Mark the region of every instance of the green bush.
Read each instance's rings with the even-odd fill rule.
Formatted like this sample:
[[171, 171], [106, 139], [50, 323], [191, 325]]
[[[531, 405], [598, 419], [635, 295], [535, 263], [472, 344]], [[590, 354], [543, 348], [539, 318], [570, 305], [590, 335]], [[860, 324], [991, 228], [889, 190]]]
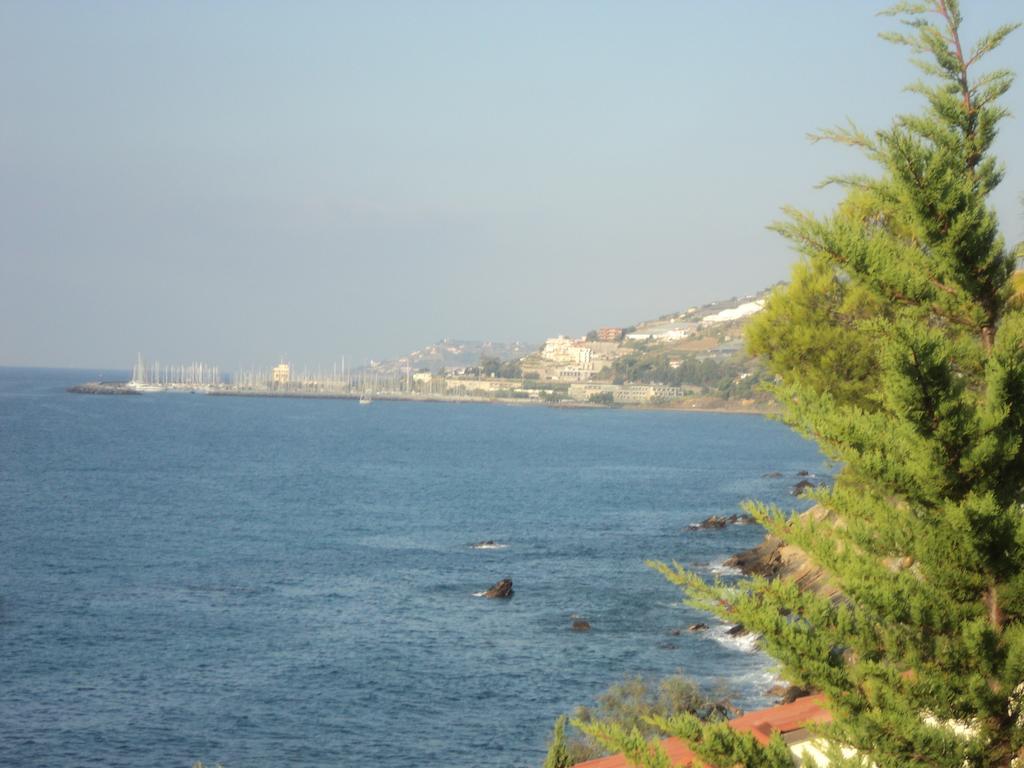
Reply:
[[[654, 680], [637, 676], [612, 685], [598, 697], [595, 706], [579, 706], [573, 714], [572, 721], [586, 724], [598, 722], [620, 726], [628, 731], [636, 728], [646, 737], [660, 735], [658, 729], [647, 721], [652, 717], [668, 717], [685, 713], [695, 715], [707, 721], [722, 720], [735, 715], [737, 711], [730, 703], [731, 693], [722, 686], [708, 694], [683, 674], [677, 674], [658, 680]], [[609, 754], [607, 750], [591, 737], [572, 727], [567, 737], [565, 717], [561, 716], [555, 723], [544, 768], [560, 768]]]

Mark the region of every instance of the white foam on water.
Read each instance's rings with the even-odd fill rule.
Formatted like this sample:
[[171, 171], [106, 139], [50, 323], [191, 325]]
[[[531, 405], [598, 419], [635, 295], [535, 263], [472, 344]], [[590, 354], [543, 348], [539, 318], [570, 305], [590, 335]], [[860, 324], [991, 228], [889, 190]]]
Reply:
[[739, 635], [731, 635], [727, 633], [731, 629], [732, 625], [719, 625], [709, 628], [706, 634], [717, 642], [724, 646], [746, 653], [756, 653], [759, 649], [758, 643], [761, 636], [754, 633], [747, 633]]
[[508, 548], [508, 544], [496, 543], [483, 543], [475, 544], [471, 545], [471, 548], [481, 550], [499, 549], [503, 549]]
[[747, 695], [756, 697], [769, 698], [768, 693], [774, 686], [785, 683], [777, 675], [770, 671], [764, 670], [762, 671], [754, 671], [731, 678], [727, 682], [734, 685]]
[[737, 567], [725, 564], [725, 558], [720, 558], [710, 562], [706, 567], [709, 572], [716, 576], [734, 576], [738, 577], [743, 575], [741, 570]]

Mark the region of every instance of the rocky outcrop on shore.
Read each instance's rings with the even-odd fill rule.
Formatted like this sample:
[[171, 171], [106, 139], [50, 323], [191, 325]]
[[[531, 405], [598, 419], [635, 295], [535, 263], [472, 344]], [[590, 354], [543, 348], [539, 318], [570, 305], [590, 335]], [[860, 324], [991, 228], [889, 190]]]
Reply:
[[789, 704], [798, 699], [815, 693], [812, 689], [800, 686], [792, 685], [783, 682], [775, 685], [766, 692], [768, 696], [773, 697], [777, 703], [784, 704]]
[[[798, 547], [786, 543], [773, 535], [767, 535], [762, 543], [750, 549], [737, 553], [725, 561], [725, 565], [737, 568], [745, 575], [755, 575], [770, 579], [783, 578], [792, 580], [802, 589], [835, 599], [840, 593], [838, 589], [828, 581], [823, 571], [811, 562], [805, 552]], [[802, 514], [817, 520], [831, 520], [831, 513], [820, 506], [815, 506]]]

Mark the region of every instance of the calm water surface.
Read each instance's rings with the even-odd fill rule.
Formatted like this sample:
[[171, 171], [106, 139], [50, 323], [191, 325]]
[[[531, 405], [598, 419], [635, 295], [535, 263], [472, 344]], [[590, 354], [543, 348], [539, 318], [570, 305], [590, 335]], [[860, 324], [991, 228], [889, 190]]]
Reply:
[[[789, 490], [799, 470], [828, 471], [816, 449], [777, 424], [751, 416], [463, 405], [208, 397], [199, 395], [87, 396], [66, 394], [63, 387], [96, 376], [87, 372], [0, 369], [0, 766], [189, 766], [197, 758], [235, 768], [270, 766], [540, 766], [551, 721], [627, 675], [685, 672], [706, 683], [728, 679], [748, 706], [762, 705], [771, 677], [769, 660], [725, 639], [716, 622], [706, 634], [673, 636], [670, 631], [707, 618], [679, 604], [678, 591], [642, 564], [645, 558], [675, 559], [711, 573], [726, 555], [761, 539], [756, 526], [685, 533], [686, 523], [730, 512], [751, 496], [794, 506]], [[500, 603], [473, 596], [504, 576], [514, 578], [516, 597]], [[570, 632], [573, 613], [593, 624], [591, 633]], [[508, 546], [480, 551], [468, 545], [488, 538]]]

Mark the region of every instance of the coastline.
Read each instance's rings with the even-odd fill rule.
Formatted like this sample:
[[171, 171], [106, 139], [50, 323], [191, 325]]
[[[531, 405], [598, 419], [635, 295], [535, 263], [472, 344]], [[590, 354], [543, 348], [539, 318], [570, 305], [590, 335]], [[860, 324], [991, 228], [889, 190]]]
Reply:
[[[493, 404], [523, 406], [545, 406], [553, 408], [705, 413], [769, 416], [779, 411], [768, 404], [761, 404], [748, 401], [734, 403], [724, 400], [701, 398], [691, 398], [664, 404], [651, 403], [608, 405], [597, 403], [568, 401], [548, 402], [539, 399], [521, 398], [478, 397], [467, 395], [414, 395], [393, 393], [372, 395], [374, 401], [470, 404]], [[257, 391], [222, 389], [171, 389], [155, 392], [144, 392], [128, 386], [125, 382], [87, 382], [67, 388], [68, 392], [78, 394], [127, 395], [176, 393], [201, 394], [222, 397], [359, 400], [363, 395], [356, 393]]]

